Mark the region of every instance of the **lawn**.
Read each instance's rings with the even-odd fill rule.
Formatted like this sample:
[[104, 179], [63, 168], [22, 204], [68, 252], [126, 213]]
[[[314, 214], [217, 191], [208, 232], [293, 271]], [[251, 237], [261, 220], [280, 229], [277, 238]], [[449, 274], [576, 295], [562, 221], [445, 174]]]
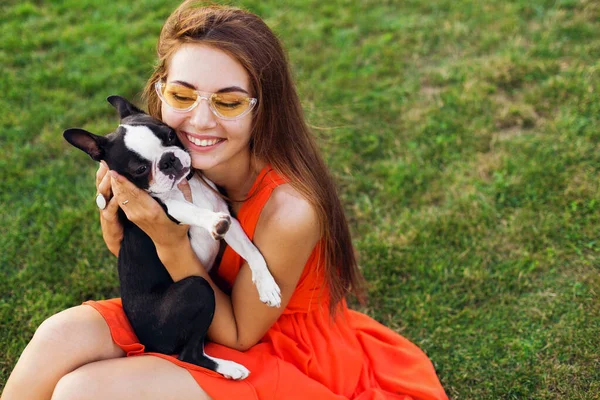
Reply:
[[[286, 45], [308, 121], [313, 127], [329, 167], [336, 178], [369, 289], [370, 301], [362, 310], [419, 345], [430, 357], [446, 390], [452, 399], [600, 399], [600, 68], [600, 2], [593, 0], [531, 0], [497, 1], [454, 0], [302, 1], [249, 0], [235, 3], [262, 16]], [[78, 126], [100, 134], [113, 130], [119, 120], [105, 98], [116, 93], [137, 101], [154, 62], [154, 49], [161, 24], [178, 1], [99, 2], [90, 0], [32, 1], [4, 0], [0, 6], [0, 200], [0, 389], [37, 326], [50, 315], [86, 300], [118, 296], [116, 263], [102, 242], [94, 200], [94, 163], [61, 139], [63, 129]]]

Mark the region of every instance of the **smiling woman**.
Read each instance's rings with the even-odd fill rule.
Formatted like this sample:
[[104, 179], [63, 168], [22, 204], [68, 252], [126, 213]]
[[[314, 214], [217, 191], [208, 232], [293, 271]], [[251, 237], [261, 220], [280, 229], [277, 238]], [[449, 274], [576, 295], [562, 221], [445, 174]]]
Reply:
[[154, 200], [123, 177], [100, 167], [97, 177], [98, 192], [111, 200], [100, 214], [103, 235], [110, 250], [117, 254], [123, 231], [114, 217], [120, 204], [130, 219], [153, 240], [158, 256], [175, 282], [196, 275], [206, 279], [214, 290], [216, 309], [208, 334], [207, 355], [242, 363], [252, 372], [247, 379], [238, 383], [171, 355], [147, 353], [129, 323], [119, 299], [91, 301], [49, 318], [42, 324], [12, 373], [2, 399], [31, 398], [73, 399], [77, 398], [146, 399], [254, 398], [377, 399], [447, 399], [430, 360], [417, 346], [369, 317], [349, 309], [345, 298], [352, 294], [362, 299], [364, 283], [356, 262], [348, 228], [335, 187], [306, 124], [281, 43], [263, 21], [255, 15], [232, 7], [201, 7], [187, 0], [170, 16], [162, 30], [158, 45], [159, 62], [145, 89], [150, 113], [171, 126], [190, 154], [193, 166], [224, 190], [242, 227], [263, 255], [281, 291], [281, 308], [268, 307], [259, 300], [248, 264], [228, 246], [214, 275], [210, 276], [191, 249], [186, 229], [173, 223]]
[[185, 147], [190, 150], [193, 166], [197, 169], [203, 170], [205, 175], [211, 180], [231, 170], [239, 170], [250, 163], [250, 154], [248, 146], [251, 135], [252, 118], [247, 118], [257, 100], [249, 97], [251, 91], [248, 73], [233, 57], [214, 47], [195, 44], [181, 45], [169, 61], [168, 73], [162, 81], [157, 81], [158, 94], [162, 101], [161, 114], [163, 121], [174, 128]]

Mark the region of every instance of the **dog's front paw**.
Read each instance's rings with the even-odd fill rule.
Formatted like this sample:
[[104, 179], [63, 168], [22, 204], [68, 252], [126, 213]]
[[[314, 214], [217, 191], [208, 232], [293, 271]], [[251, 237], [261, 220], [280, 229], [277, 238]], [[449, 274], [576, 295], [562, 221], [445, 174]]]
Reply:
[[253, 271], [253, 281], [257, 288], [260, 300], [264, 303], [272, 307], [280, 307], [281, 303], [281, 294], [280, 289], [271, 274], [267, 271], [261, 272], [257, 272]]
[[217, 363], [217, 367], [216, 372], [221, 374], [228, 379], [239, 380], [245, 379], [250, 373], [248, 369], [242, 365], [232, 361], [219, 359]]
[[217, 213], [217, 218], [216, 218], [211, 231], [211, 234], [215, 240], [219, 240], [223, 238], [223, 237], [228, 231], [231, 225], [231, 218], [228, 214], [224, 213]]

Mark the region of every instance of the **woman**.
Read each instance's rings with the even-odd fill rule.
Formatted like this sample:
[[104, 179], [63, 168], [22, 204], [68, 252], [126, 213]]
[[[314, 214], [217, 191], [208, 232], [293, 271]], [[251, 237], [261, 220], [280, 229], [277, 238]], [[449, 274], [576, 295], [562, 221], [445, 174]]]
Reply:
[[97, 172], [97, 190], [110, 200], [100, 217], [104, 240], [112, 253], [118, 254], [123, 230], [116, 217], [118, 206], [153, 239], [160, 257], [175, 282], [193, 274], [205, 277], [215, 289], [216, 313], [208, 334], [207, 354], [244, 364], [252, 373], [245, 381], [230, 381], [211, 371], [178, 361], [174, 356], [145, 353], [126, 320], [119, 299], [86, 303], [52, 316], [41, 325], [23, 353], [7, 383], [2, 399], [159, 399], [256, 398], [371, 399], [396, 398], [442, 399], [447, 398], [426, 355], [410, 342], [361, 313], [348, 310], [344, 299], [350, 292], [361, 298], [362, 283], [339, 198], [305, 122], [281, 45], [265, 23], [253, 14], [229, 7], [199, 7], [187, 0], [167, 19], [158, 43], [159, 62], [145, 89], [149, 112], [173, 127], [192, 156], [192, 164], [225, 191], [241, 224], [263, 255], [282, 292], [282, 307], [273, 309], [260, 302], [245, 261], [227, 247], [215, 276], [209, 277], [189, 246], [186, 227], [172, 223], [153, 199], [104, 165]]

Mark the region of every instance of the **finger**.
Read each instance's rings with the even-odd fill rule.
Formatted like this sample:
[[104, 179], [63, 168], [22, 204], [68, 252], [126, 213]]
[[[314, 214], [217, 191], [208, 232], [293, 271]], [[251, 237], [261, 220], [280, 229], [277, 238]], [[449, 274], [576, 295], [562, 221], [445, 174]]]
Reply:
[[107, 201], [112, 198], [111, 182], [111, 178], [110, 174], [106, 173], [100, 182], [97, 186], [97, 192], [103, 195]]
[[112, 170], [110, 171], [111, 179], [111, 187], [114, 195], [119, 199], [120, 203], [127, 200], [130, 201], [135, 199], [136, 200], [142, 196], [142, 190], [140, 189], [124, 177], [119, 174], [116, 171]]
[[100, 213], [101, 216], [100, 221], [103, 237], [106, 244], [109, 249], [113, 254], [118, 255], [120, 244], [123, 237], [123, 226], [119, 220], [117, 212], [119, 208], [117, 200], [113, 197], [108, 203], [106, 208]]
[[[112, 209], [117, 208], [121, 208], [125, 214], [127, 218], [131, 220], [131, 211], [130, 198], [134, 198], [127, 191], [124, 187], [123, 183], [118, 180], [118, 179], [111, 175], [110, 179], [113, 196], [110, 201]], [[107, 215], [107, 219], [115, 216], [117, 211], [114, 211], [114, 214]]]
[[118, 201], [116, 197], [112, 197], [108, 203], [105, 209], [101, 211], [102, 217], [102, 218], [109, 222], [113, 222], [118, 220], [118, 213], [119, 205]]
[[98, 188], [101, 182], [104, 178], [109, 170], [108, 166], [107, 165], [104, 161], [101, 161], [98, 169], [96, 173], [96, 187]]
[[178, 188], [180, 189], [183, 194], [185, 199], [189, 202], [193, 202], [191, 188], [187, 180], [185, 180], [178, 184]]
[[119, 207], [122, 209], [129, 220], [136, 223], [141, 222], [155, 221], [157, 218], [164, 217], [164, 212], [161, 206], [147, 193], [119, 174], [115, 170], [110, 170], [112, 191]]

